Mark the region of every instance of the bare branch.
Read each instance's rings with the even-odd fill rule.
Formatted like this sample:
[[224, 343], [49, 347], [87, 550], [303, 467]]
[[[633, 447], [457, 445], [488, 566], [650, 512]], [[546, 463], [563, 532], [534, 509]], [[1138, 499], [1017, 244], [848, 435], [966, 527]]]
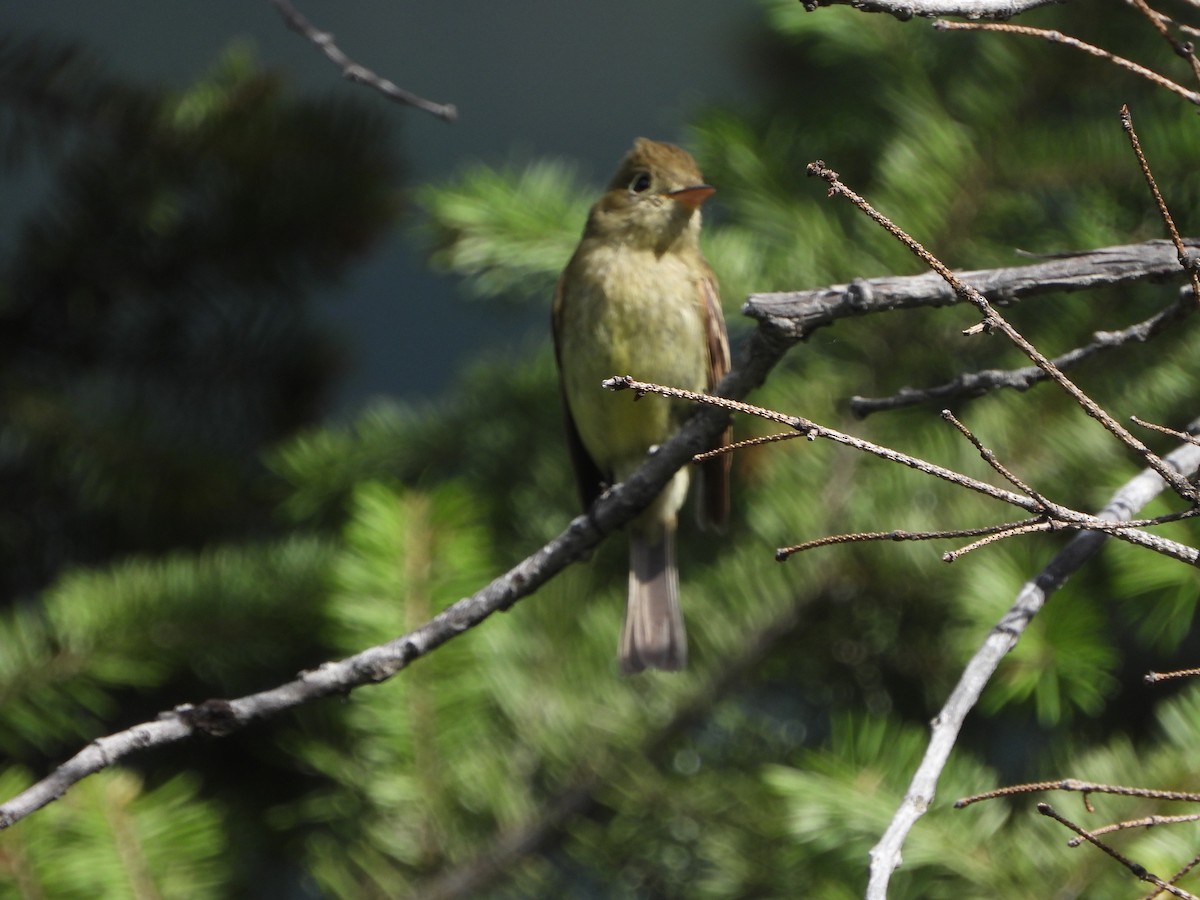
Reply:
[[943, 561], [951, 563], [974, 551], [1008, 538], [1035, 533], [1049, 532], [1055, 528], [1055, 523], [1042, 519], [1032, 521], [1012, 523], [1006, 527], [956, 550], [947, 552], [943, 556]]
[[[1200, 813], [1172, 816], [1152, 815], [1136, 819], [1123, 821], [1100, 827], [1090, 832], [1095, 836], [1135, 829], [1156, 827], [1165, 825], [1184, 824], [1200, 821]], [[1073, 838], [1066, 843], [1070, 847], [1077, 847], [1083, 842], [1083, 838]], [[1178, 880], [1173, 877], [1171, 881]]]
[[1199, 900], [1194, 895], [1166, 882], [1154, 874], [1147, 871], [1145, 867], [1130, 860], [1104, 842], [1097, 839], [1094, 835], [1057, 813], [1049, 804], [1039, 803], [1037, 808], [1040, 813], [1054, 820], [1071, 830], [1125, 867], [1136, 877], [1157, 887], [1160, 892], [1166, 892], [1185, 900]]
[[369, 69], [354, 62], [335, 44], [333, 34], [319, 30], [296, 9], [289, 0], [271, 0], [289, 27], [303, 36], [322, 52], [330, 61], [340, 68], [343, 77], [353, 82], [364, 84], [377, 90], [390, 100], [420, 109], [448, 122], [456, 121], [459, 113], [453, 104], [443, 104], [430, 101], [403, 89]]
[[[1034, 578], [1024, 584], [1011, 607], [1000, 619], [967, 664], [955, 688], [933, 722], [929, 745], [903, 800], [884, 835], [872, 850], [867, 900], [886, 900], [891, 873], [900, 865], [902, 847], [909, 831], [935, 800], [938, 780], [964, 721], [1004, 656], [1014, 647], [1030, 621], [1059, 587], [1101, 548], [1107, 536], [1100, 531], [1087, 531], [1076, 535]], [[1162, 492], [1166, 484], [1157, 472], [1147, 468], [1117, 491], [1097, 517], [1117, 522], [1128, 522], [1134, 514]], [[1200, 447], [1186, 443], [1164, 458], [1178, 473], [1193, 474], [1200, 465]], [[1200, 427], [1200, 419], [1191, 424], [1191, 428]]]
[[1200, 105], [1200, 93], [1188, 89], [1152, 70], [1098, 47], [1057, 31], [1002, 23], [980, 23], [937, 21], [933, 27], [943, 30], [984, 30], [1038, 37], [1054, 43], [1061, 43], [1110, 62], [1186, 99], [1193, 104]]
[[1037, 501], [1044, 507], [1050, 507], [1050, 502], [1045, 497], [1035, 491], [1000, 462], [994, 451], [984, 445], [975, 434], [947, 409], [943, 409], [941, 413], [943, 419], [951, 423], [975, 448], [979, 453], [982, 459], [1006, 480], [1020, 491]]
[[1168, 435], [1182, 441], [1200, 445], [1200, 440], [1197, 436], [1146, 421], [1136, 416], [1131, 416], [1131, 421], [1140, 426], [1160, 433]]
[[[1049, 791], [1065, 791], [1083, 794], [1086, 802], [1091, 794], [1100, 794], [1182, 802], [1200, 802], [1200, 793], [1182, 792], [1084, 781], [1073, 778], [1062, 779], [1007, 786], [961, 799], [955, 802], [955, 809], [961, 809], [976, 803], [999, 798]], [[1095, 812], [1088, 803], [1089, 812]]]
[[1068, 0], [805, 0], [804, 6], [810, 12], [824, 6], [847, 5], [863, 12], [889, 14], [902, 21], [907, 21], [915, 16], [929, 18], [943, 16], [954, 16], [975, 19], [1005, 20], [1039, 7], [1064, 3]]
[[926, 532], [911, 532], [903, 530], [896, 530], [885, 532], [869, 532], [832, 535], [777, 550], [775, 556], [777, 561], [786, 561], [790, 556], [806, 551], [823, 547], [848, 543], [877, 542], [928, 541], [964, 537], [993, 536], [1012, 531], [1016, 527], [1037, 524], [1050, 527], [1040, 520], [1028, 520], [1022, 523], [1012, 523], [969, 529], [962, 529]]
[[1057, 814], [1053, 806], [1048, 803], [1038, 803], [1038, 810], [1043, 816], [1047, 816], [1062, 826], [1068, 828], [1092, 845], [1107, 853], [1139, 880], [1150, 882], [1155, 887], [1184, 900], [1196, 900], [1195, 896], [1182, 889], [1167, 883], [1152, 872], [1146, 871], [1146, 866], [1137, 863], [1118, 852], [1087, 830], [1079, 826], [1065, 817]]
[[[1116, 246], [1090, 251], [1057, 255], [1029, 265], [954, 273], [957, 278], [987, 295], [994, 304], [1003, 306], [1025, 298], [1059, 292], [1069, 292], [1147, 280], [1166, 280], [1182, 275], [1172, 244], [1164, 239], [1137, 244]], [[760, 322], [768, 322], [780, 333], [797, 342], [840, 319], [875, 314], [891, 310], [942, 307], [964, 302], [947, 283], [932, 271], [914, 276], [888, 276], [802, 291], [750, 294], [741, 311]], [[1184, 238], [1185, 246], [1200, 252], [1200, 238]]]
[[605, 379], [604, 386], [612, 390], [632, 390], [639, 394], [651, 393], [744, 413], [788, 425], [804, 436], [812, 438], [823, 438], [907, 467], [967, 489], [1035, 513], [1043, 512], [1041, 506], [1031, 498], [1002, 489], [938, 465], [819, 424], [799, 416], [791, 416], [751, 404], [658, 384], [637, 381], [628, 375]]

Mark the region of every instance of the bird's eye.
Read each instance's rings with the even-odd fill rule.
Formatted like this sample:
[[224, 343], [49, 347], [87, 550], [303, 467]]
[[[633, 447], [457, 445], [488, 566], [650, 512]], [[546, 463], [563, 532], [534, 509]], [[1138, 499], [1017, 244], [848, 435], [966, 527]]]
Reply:
[[635, 193], [643, 193], [649, 189], [651, 185], [651, 175], [647, 172], [643, 171], [637, 173], [632, 180], [629, 186], [630, 190]]

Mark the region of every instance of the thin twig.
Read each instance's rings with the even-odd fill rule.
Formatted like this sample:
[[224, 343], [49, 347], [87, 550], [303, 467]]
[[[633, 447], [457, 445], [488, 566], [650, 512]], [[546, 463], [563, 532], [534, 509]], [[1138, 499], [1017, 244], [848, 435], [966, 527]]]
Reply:
[[456, 105], [433, 102], [401, 88], [367, 68], [351, 60], [336, 44], [332, 35], [317, 28], [308, 20], [287, 0], [271, 0], [289, 27], [303, 36], [340, 69], [343, 76], [348, 80], [374, 88], [393, 101], [425, 111], [447, 122], [457, 121], [458, 113]]
[[[1192, 858], [1189, 862], [1176, 871], [1168, 881], [1168, 883], [1173, 884], [1177, 883], [1180, 879], [1189, 873], [1196, 865], [1200, 864], [1200, 853]], [[1146, 896], [1141, 900], [1155, 900], [1162, 893], [1161, 890], [1156, 890]]]
[[1136, 416], [1131, 416], [1131, 421], [1140, 426], [1175, 438], [1182, 441], [1194, 443], [1200, 445], [1200, 437], [1184, 432], [1173, 429], [1144, 420]]
[[1189, 669], [1176, 670], [1161, 673], [1152, 671], [1146, 674], [1143, 679], [1145, 684], [1151, 684], [1163, 681], [1184, 678], [1190, 678], [1200, 676], [1200, 668], [1187, 668]]
[[[1156, 827], [1165, 825], [1184, 824], [1200, 821], [1200, 813], [1172, 816], [1151, 815], [1133, 820], [1128, 820], [1110, 824], [1090, 831], [1093, 835], [1097, 836], [1129, 830]], [[1080, 838], [1074, 838], [1067, 841], [1067, 846], [1073, 848], [1078, 846], [1084, 841]], [[1178, 877], [1172, 877], [1170, 881], [1175, 882]]]
[[1040, 813], [1055, 820], [1098, 848], [1126, 868], [1138, 879], [1155, 885], [1161, 891], [1165, 891], [1184, 900], [1198, 900], [1192, 894], [1166, 882], [1159, 877], [1147, 871], [1144, 866], [1130, 860], [1113, 848], [1073, 822], [1058, 814], [1049, 804], [1039, 803], [1037, 808]]
[[1047, 532], [1056, 528], [1053, 522], [1042, 519], [1036, 521], [1021, 523], [1016, 523], [992, 535], [986, 536], [957, 550], [944, 553], [942, 558], [946, 563], [951, 563], [972, 552], [1002, 540], [1026, 534]]
[[781, 562], [796, 554], [823, 547], [849, 543], [890, 541], [895, 542], [926, 541], [999, 534], [1038, 520], [1029, 520], [1025, 523], [1005, 524], [975, 528], [926, 532], [911, 532], [903, 530], [896, 530], [885, 532], [853, 533], [833, 535], [776, 550], [775, 555], [776, 560]]
[[1054, 30], [999, 23], [952, 22], [941, 20], [934, 22], [934, 27], [943, 30], [984, 30], [1038, 37], [1051, 42], [1069, 46], [1110, 62], [1186, 99], [1193, 104], [1200, 105], [1200, 93], [1188, 89], [1152, 70], [1131, 61], [1115, 55], [1101, 48]]
[[1189, 273], [1193, 290], [1193, 300], [1200, 305], [1200, 273], [1197, 259], [1186, 252], [1182, 239], [1150, 168], [1133, 125], [1129, 108], [1126, 104], [1122, 106], [1120, 114], [1122, 126], [1128, 137], [1143, 174], [1176, 249], [1178, 262], [1183, 269]]
[[816, 423], [802, 417], [789, 415], [743, 402], [654, 383], [637, 381], [630, 376], [618, 376], [604, 380], [603, 386], [614, 391], [631, 390], [640, 395], [650, 393], [717, 407], [731, 411], [752, 415], [790, 427], [807, 437], [827, 439], [908, 467], [951, 483], [1036, 513], [1042, 512], [1041, 507], [1032, 499], [997, 487], [926, 461]]
[[941, 413], [943, 419], [951, 423], [976, 449], [985, 462], [1006, 480], [1020, 491], [1033, 498], [1047, 508], [1051, 505], [1048, 500], [1020, 479], [1002, 464], [994, 452], [988, 448], [959, 420], [947, 409], [943, 409]]
[[1092, 794], [1100, 794], [1179, 802], [1200, 802], [1200, 793], [1182, 792], [1140, 787], [1091, 782], [1073, 778], [1060, 779], [1006, 786], [960, 799], [953, 804], [957, 810], [976, 803], [999, 798], [1049, 791], [1064, 791], [1083, 794], [1085, 798]]
[[815, 436], [792, 431], [759, 436], [740, 440], [693, 456], [693, 463], [699, 464], [719, 456], [730, 454], [740, 450], [771, 443], [781, 442], [800, 438], [815, 439]]

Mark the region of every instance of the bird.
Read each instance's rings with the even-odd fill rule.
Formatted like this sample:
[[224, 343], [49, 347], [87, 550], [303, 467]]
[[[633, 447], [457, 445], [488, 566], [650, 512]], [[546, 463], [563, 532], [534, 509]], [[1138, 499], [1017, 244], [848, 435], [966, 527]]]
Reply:
[[[604, 194], [591, 208], [579, 243], [557, 282], [551, 313], [568, 448], [584, 510], [611, 486], [625, 480], [676, 430], [692, 409], [687, 402], [651, 395], [632, 403], [601, 388], [603, 379], [629, 373], [638, 379], [698, 391], [711, 391], [730, 366], [729, 344], [715, 275], [700, 250], [701, 206], [714, 192], [688, 151], [671, 144], [638, 138], [622, 160]], [[673, 671], [685, 668], [689, 651], [680, 603], [675, 547], [678, 513], [688, 494], [690, 475], [687, 466], [677, 473], [652, 503], [630, 523], [628, 598], [618, 651], [619, 670], [626, 675], [649, 669]], [[723, 454], [701, 464], [700, 524], [723, 528], [729, 517], [730, 456]], [[730, 443], [729, 428], [713, 443], [713, 449]]]

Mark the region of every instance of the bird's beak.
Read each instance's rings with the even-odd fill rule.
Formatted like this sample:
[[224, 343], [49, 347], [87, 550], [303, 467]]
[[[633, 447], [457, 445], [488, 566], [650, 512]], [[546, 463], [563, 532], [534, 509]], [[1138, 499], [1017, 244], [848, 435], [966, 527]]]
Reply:
[[691, 211], [695, 210], [709, 197], [715, 192], [715, 188], [706, 184], [699, 184], [668, 192], [665, 195], [672, 198]]

